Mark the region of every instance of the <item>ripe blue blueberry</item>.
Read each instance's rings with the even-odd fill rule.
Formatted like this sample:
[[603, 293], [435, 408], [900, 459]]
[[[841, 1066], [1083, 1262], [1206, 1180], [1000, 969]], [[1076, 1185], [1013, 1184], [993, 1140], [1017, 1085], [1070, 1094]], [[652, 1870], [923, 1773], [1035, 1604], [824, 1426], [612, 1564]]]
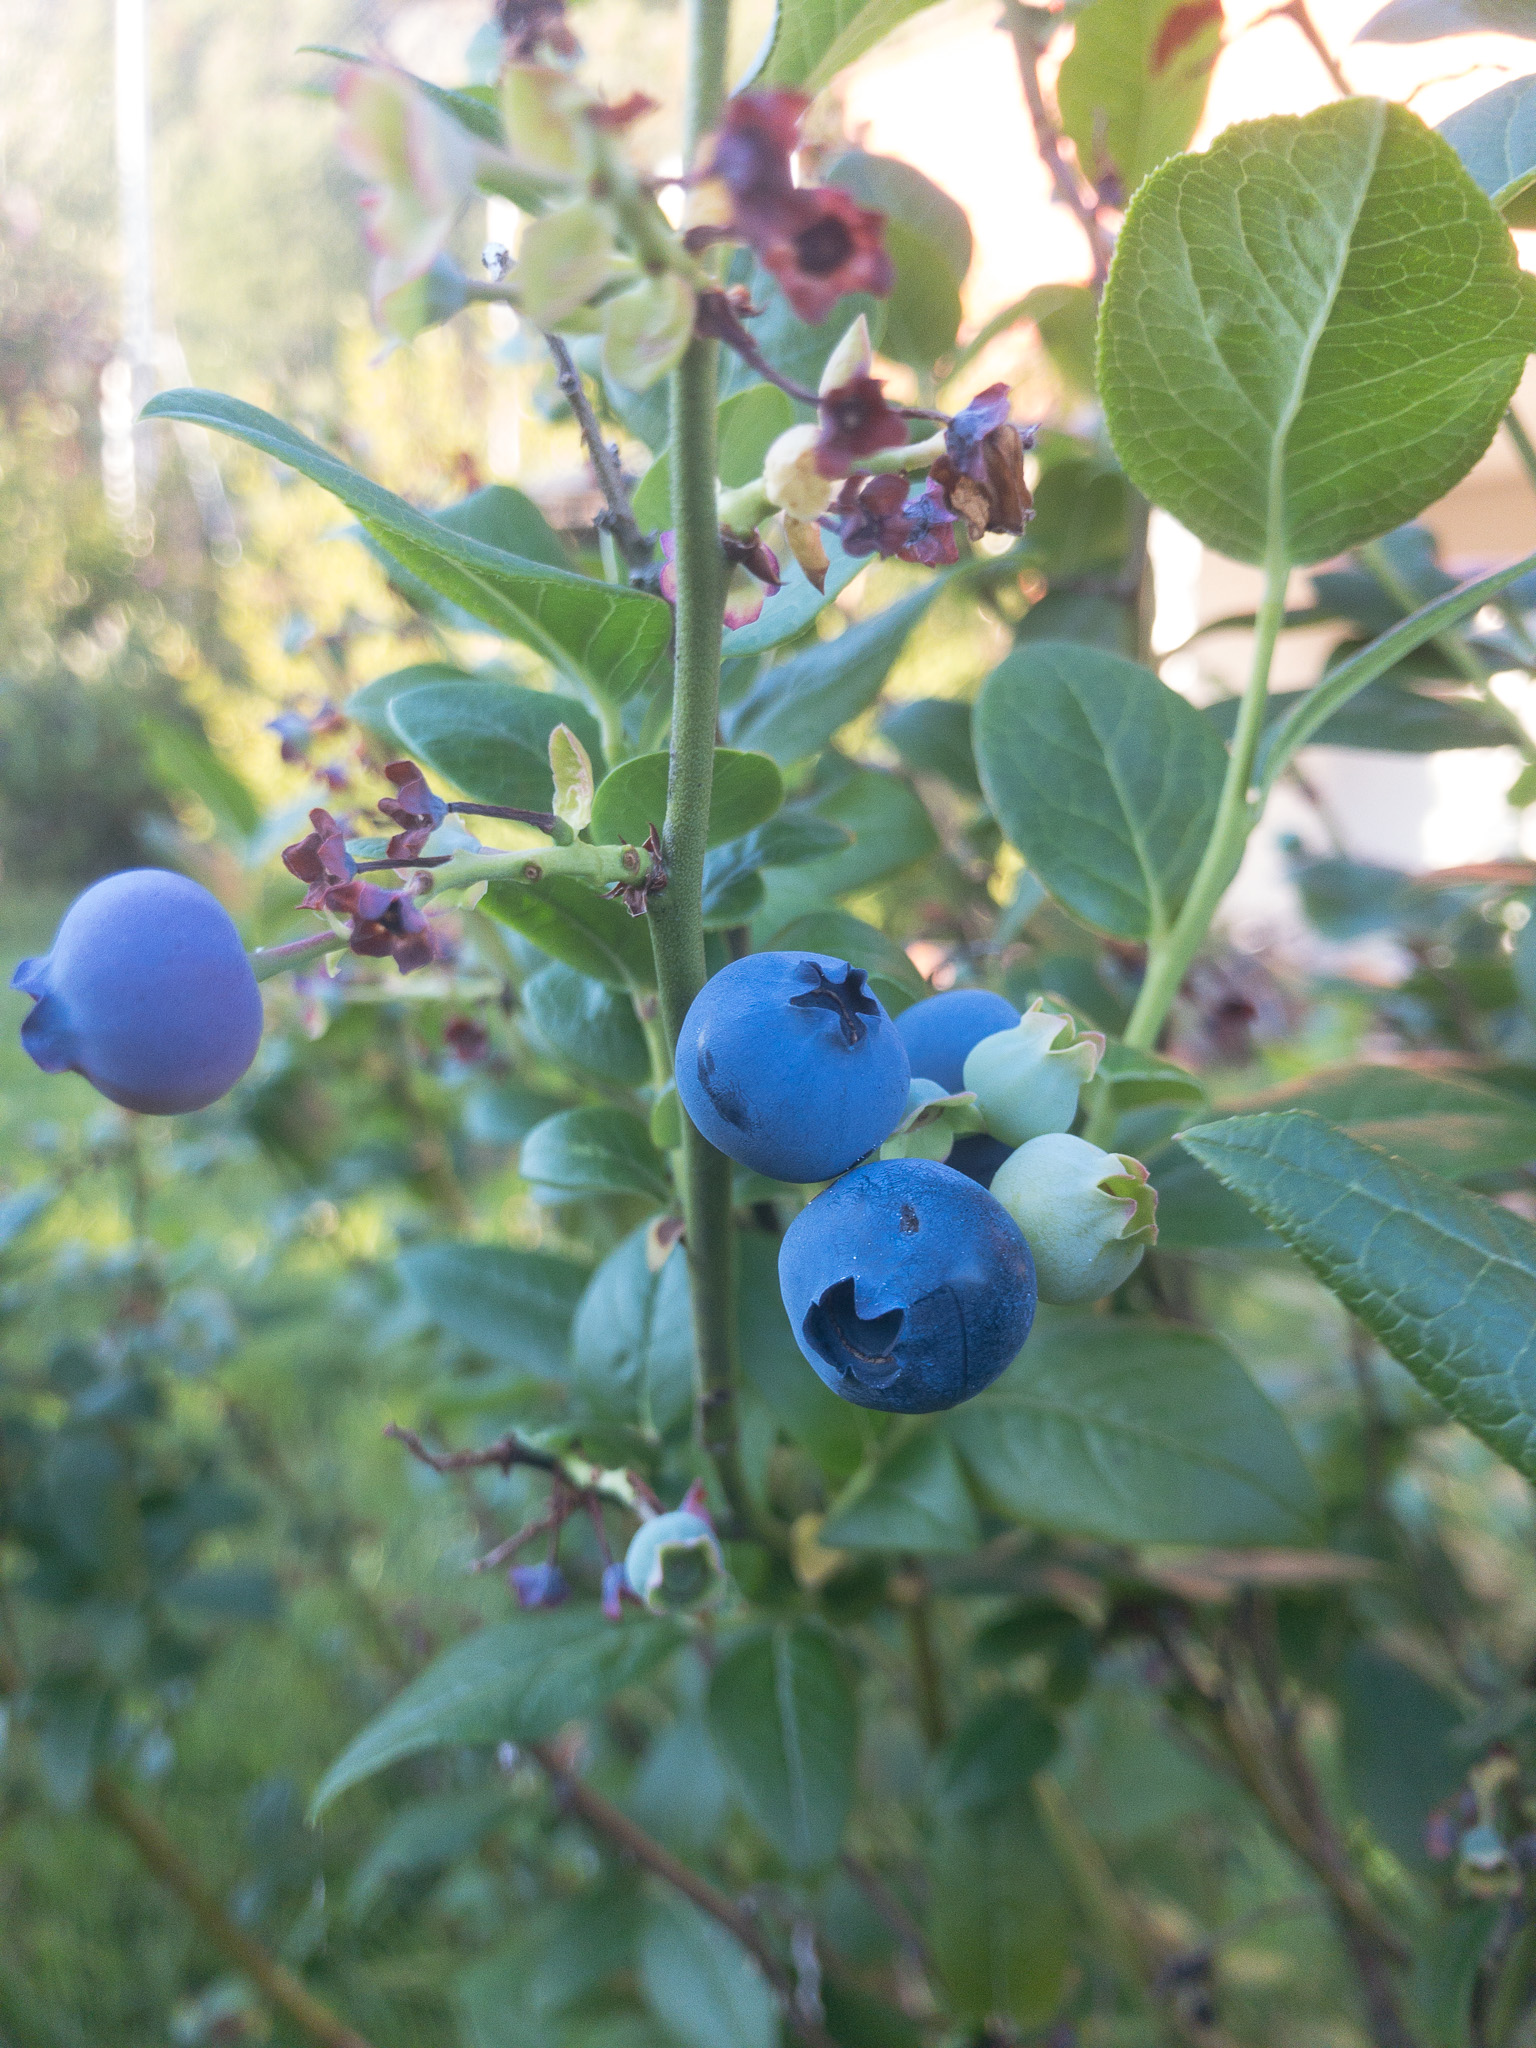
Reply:
[[1011, 1155], [1011, 1149], [1008, 1145], [984, 1132], [963, 1135], [955, 1139], [945, 1163], [986, 1189], [990, 1189], [996, 1172]]
[[101, 1093], [124, 1108], [162, 1116], [201, 1109], [229, 1091], [250, 1066], [260, 1041], [263, 1011], [258, 986], [233, 922], [211, 893], [186, 877], [153, 868], [116, 873], [92, 885], [69, 907], [48, 954], [21, 962], [11, 984], [36, 999], [20, 1030], [23, 1047], [45, 1072], [77, 1071]]
[[1037, 1297], [1033, 1262], [1025, 1237], [996, 1200], [967, 1177], [931, 1160], [879, 1161], [857, 1169], [822, 1192], [795, 1218], [780, 1245], [779, 1273], [782, 1298], [797, 1344], [831, 1390], [860, 1406], [909, 1413], [936, 1412], [978, 1394], [1007, 1368], [1029, 1335]]
[[685, 1508], [657, 1515], [642, 1523], [630, 1541], [623, 1564], [630, 1591], [655, 1611], [688, 1611], [710, 1604], [725, 1588], [725, 1569], [719, 1545], [710, 1523]]
[[906, 1110], [910, 1063], [892, 1020], [868, 989], [864, 972], [839, 959], [814, 953], [768, 952], [733, 961], [707, 982], [684, 1019], [676, 1050], [676, 1087], [694, 1126], [719, 1150], [761, 1175], [787, 1182], [819, 1182], [840, 1173], [881, 1143], [898, 1124]]
[[983, 1038], [1017, 1027], [1021, 1013], [1002, 996], [986, 990], [966, 988], [947, 991], [922, 1000], [901, 1013], [895, 1026], [906, 1048], [913, 1076], [933, 1080], [949, 1095], [964, 1090], [963, 1070], [966, 1056]]

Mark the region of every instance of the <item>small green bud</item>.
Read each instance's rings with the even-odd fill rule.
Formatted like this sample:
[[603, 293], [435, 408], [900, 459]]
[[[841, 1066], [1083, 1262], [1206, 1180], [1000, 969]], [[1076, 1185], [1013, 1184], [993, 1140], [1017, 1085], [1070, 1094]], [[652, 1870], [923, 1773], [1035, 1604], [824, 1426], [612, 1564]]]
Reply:
[[695, 294], [687, 282], [669, 270], [656, 277], [649, 277], [607, 300], [602, 308], [603, 362], [605, 373], [615, 382], [634, 392], [646, 391], [678, 364], [692, 337], [695, 315]]
[[965, 1089], [974, 1093], [987, 1130], [1007, 1144], [1019, 1146], [1042, 1135], [1067, 1132], [1076, 1114], [1080, 1088], [1093, 1078], [1106, 1044], [1102, 1033], [1078, 1033], [1071, 1018], [1044, 1009], [1038, 997], [1024, 1014], [1018, 1026], [981, 1040], [966, 1057], [963, 1073]]
[[517, 277], [521, 309], [540, 328], [552, 328], [582, 307], [616, 275], [618, 253], [614, 244], [610, 218], [604, 209], [584, 199], [533, 219], [523, 233]]
[[909, 1083], [908, 1103], [904, 1117], [880, 1149], [881, 1159], [922, 1158], [942, 1162], [947, 1159], [956, 1136], [979, 1132], [981, 1122], [973, 1097], [965, 1093], [948, 1095], [939, 1083], [923, 1077], [913, 1077]]
[[1129, 1156], [1108, 1154], [1079, 1137], [1051, 1132], [1024, 1143], [998, 1169], [990, 1190], [1022, 1230], [1034, 1257], [1039, 1296], [1046, 1304], [1063, 1305], [1097, 1300], [1124, 1282], [1156, 1239], [1156, 1191], [1150, 1186], [1146, 1166]]
[[623, 1565], [630, 1590], [655, 1612], [688, 1612], [713, 1604], [726, 1587], [723, 1557], [712, 1528], [702, 1517], [681, 1508], [643, 1522], [631, 1540]]
[[550, 732], [548, 747], [554, 791], [553, 812], [575, 832], [583, 831], [590, 823], [594, 790], [594, 771], [585, 747], [567, 725], [557, 724]]
[[467, 280], [457, 264], [447, 255], [439, 255], [425, 272], [385, 293], [377, 302], [375, 310], [379, 326], [401, 341], [409, 341], [426, 330], [449, 321], [468, 305]]

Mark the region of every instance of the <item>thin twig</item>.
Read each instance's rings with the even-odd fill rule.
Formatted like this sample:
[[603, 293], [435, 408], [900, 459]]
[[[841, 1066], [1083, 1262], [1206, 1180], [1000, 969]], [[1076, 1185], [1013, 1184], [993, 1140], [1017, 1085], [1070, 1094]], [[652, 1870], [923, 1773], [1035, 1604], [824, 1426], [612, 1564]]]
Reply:
[[569, 1770], [550, 1743], [534, 1742], [523, 1745], [549, 1778], [561, 1800], [589, 1826], [679, 1892], [728, 1931], [755, 1960], [780, 2003], [792, 2030], [806, 2048], [835, 2048], [820, 2021], [802, 2007], [795, 1980], [747, 1910], [669, 1852], [619, 1808]]
[[636, 521], [616, 445], [606, 441], [578, 369], [562, 338], [547, 331], [544, 338], [557, 367], [559, 387], [572, 409], [607, 508], [599, 522], [609, 532], [633, 577], [652, 566], [653, 542]]
[[1322, 64], [1331, 82], [1342, 97], [1351, 97], [1354, 91], [1338, 62], [1329, 49], [1313, 21], [1305, 0], [1284, 0], [1284, 4], [1274, 6], [1256, 18], [1249, 26], [1254, 29], [1268, 20], [1289, 19], [1300, 31]]
[[1004, 0], [1004, 24], [1015, 46], [1025, 100], [1034, 130], [1037, 151], [1051, 177], [1057, 195], [1077, 219], [1088, 242], [1093, 268], [1094, 291], [1102, 293], [1113, 251], [1113, 240], [1098, 217], [1096, 205], [1087, 198], [1080, 180], [1061, 152], [1059, 133], [1044, 100], [1039, 73], [1039, 61], [1043, 48], [1036, 34], [1032, 12], [1017, 0]]
[[104, 1774], [97, 1779], [92, 1793], [96, 1810], [131, 1842], [151, 1874], [179, 1899], [208, 1940], [312, 2041], [324, 2048], [369, 2048], [369, 2043], [312, 1994], [298, 1978], [230, 1917], [152, 1812], [140, 1806], [116, 1780]]

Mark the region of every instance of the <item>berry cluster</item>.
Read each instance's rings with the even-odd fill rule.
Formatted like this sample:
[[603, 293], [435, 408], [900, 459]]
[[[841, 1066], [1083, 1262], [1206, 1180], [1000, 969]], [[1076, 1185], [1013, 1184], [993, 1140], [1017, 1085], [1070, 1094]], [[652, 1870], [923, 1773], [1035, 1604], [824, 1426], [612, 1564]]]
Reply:
[[[832, 1391], [864, 1407], [917, 1414], [943, 1410], [982, 1391], [1006, 1369], [1030, 1333], [1037, 1297], [1055, 1305], [1093, 1300], [1124, 1282], [1156, 1235], [1154, 1194], [1141, 1163], [1069, 1135], [1083, 1084], [1093, 1078], [1104, 1041], [1036, 1002], [1025, 1015], [992, 992], [960, 989], [924, 999], [893, 1022], [856, 966], [822, 954], [783, 952], [747, 956], [711, 978], [689, 1009], [677, 1044], [676, 1087], [698, 1131], [740, 1165], [776, 1181], [826, 1183], [788, 1227], [778, 1257], [782, 1299], [799, 1349]], [[937, 1130], [941, 1156], [908, 1156]]]

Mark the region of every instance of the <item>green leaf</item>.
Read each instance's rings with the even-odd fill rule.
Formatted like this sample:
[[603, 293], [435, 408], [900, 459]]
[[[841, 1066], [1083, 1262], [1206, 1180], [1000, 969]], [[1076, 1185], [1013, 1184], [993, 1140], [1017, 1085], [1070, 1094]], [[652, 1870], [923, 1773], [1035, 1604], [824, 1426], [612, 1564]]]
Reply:
[[488, 1358], [549, 1378], [563, 1377], [570, 1323], [589, 1276], [584, 1267], [546, 1253], [516, 1251], [504, 1246], [438, 1243], [410, 1246], [398, 1256], [397, 1269], [406, 1292], [433, 1322]]
[[795, 88], [815, 93], [907, 19], [931, 4], [933, 0], [777, 0], [772, 29], [742, 84]]
[[869, 557], [848, 556], [834, 533], [822, 533], [829, 566], [821, 590], [811, 583], [798, 563], [790, 559], [781, 565], [783, 580], [780, 590], [765, 602], [757, 621], [723, 633], [722, 649], [726, 661], [763, 653], [797, 636], [869, 566]]
[[[1312, 733], [1309, 743], [1379, 751], [1415, 754], [1509, 745], [1509, 727], [1495, 713], [1476, 700], [1461, 698], [1446, 700], [1383, 680], [1365, 685]], [[1266, 704], [1265, 727], [1277, 729], [1311, 692], [1294, 690], [1272, 693]], [[1231, 740], [1240, 701], [1233, 697], [1205, 707], [1203, 714], [1224, 739]]]
[[936, 1841], [930, 1866], [930, 1943], [953, 2016], [981, 2025], [1001, 2016], [1025, 2028], [1043, 2024], [1054, 2015], [1065, 1987], [1072, 1920], [1062, 1878], [1032, 1790], [1026, 1784], [1008, 1801], [948, 1825]]
[[430, 681], [394, 691], [388, 699], [387, 718], [403, 747], [474, 801], [548, 811], [553, 799], [553, 781], [549, 758], [549, 735], [558, 724], [568, 725], [596, 761], [601, 759], [600, 731], [589, 710], [572, 698], [496, 680], [476, 678], [462, 681]]
[[484, 487], [430, 515], [438, 525], [529, 562], [567, 571], [572, 567], [570, 549], [550, 525], [533, 499], [512, 485], [496, 484]]
[[441, 1746], [543, 1740], [568, 1722], [595, 1713], [614, 1693], [648, 1675], [684, 1638], [676, 1625], [646, 1616], [628, 1615], [621, 1627], [605, 1621], [594, 1607], [521, 1614], [468, 1636], [437, 1658], [364, 1728], [319, 1781], [310, 1808], [313, 1820], [343, 1792], [403, 1759]]
[[1063, 126], [1075, 145], [1079, 162], [1095, 183], [1113, 174], [1124, 193], [1133, 193], [1147, 175], [1169, 157], [1187, 148], [1200, 122], [1212, 69], [1221, 45], [1223, 18], [1218, 0], [1093, 0], [1074, 16], [1074, 41], [1059, 73], [1057, 95]]
[[970, 267], [973, 250], [971, 230], [963, 208], [914, 167], [899, 160], [854, 150], [838, 158], [827, 170], [824, 181], [848, 191], [860, 204], [885, 214], [885, 243], [896, 273], [880, 345], [882, 354], [925, 372], [953, 349], [962, 314], [960, 288]]
[[1300, 1109], [1324, 1118], [1361, 1143], [1373, 1145], [1422, 1170], [1446, 1179], [1461, 1180], [1523, 1167], [1536, 1159], [1536, 1107], [1463, 1074], [1423, 1072], [1399, 1065], [1359, 1065], [1321, 1071], [1250, 1100], [1227, 1105], [1237, 1115]]
[[1084, 922], [1120, 938], [1147, 939], [1168, 930], [1209, 838], [1225, 770], [1226, 752], [1208, 722], [1189, 703], [1150, 672], [1113, 654], [1064, 642], [1038, 642], [1018, 648], [985, 680], [973, 722], [978, 766], [987, 801], [1007, 836], [1053, 895]]
[[916, 624], [939, 589], [942, 579], [932, 578], [904, 598], [830, 640], [820, 642], [768, 669], [725, 719], [726, 736], [733, 747], [758, 749], [786, 767], [820, 751], [837, 731], [872, 703]]
[[1470, 32], [1493, 32], [1536, 38], [1536, 23], [1527, 0], [1390, 0], [1357, 31], [1354, 40], [1390, 43], [1410, 43]]
[[712, 1743], [731, 1770], [745, 1810], [794, 1871], [810, 1871], [835, 1858], [853, 1797], [857, 1728], [855, 1701], [836, 1648], [820, 1628], [806, 1622], [791, 1622], [752, 1632], [725, 1649], [711, 1675], [707, 1713]]
[[650, 1062], [645, 1036], [629, 997], [557, 962], [537, 971], [524, 983], [521, 993], [526, 1019], [540, 1048], [558, 1062], [624, 1086], [637, 1087], [649, 1078]]
[[966, 795], [981, 794], [971, 734], [972, 705], [951, 699], [924, 698], [905, 703], [883, 717], [880, 729], [910, 771], [941, 776]]
[[[722, 484], [735, 489], [761, 476], [765, 453], [779, 435], [795, 422], [795, 409], [786, 394], [770, 384], [757, 384], [724, 399], [717, 410], [716, 472]], [[664, 450], [642, 477], [633, 494], [631, 507], [642, 528], [665, 528], [671, 526], [670, 455]]]
[[771, 936], [773, 949], [817, 951], [843, 960], [866, 971], [872, 991], [893, 1017], [933, 991], [902, 948], [885, 934], [845, 911], [826, 909], [800, 916]]
[[1198, 1077], [1186, 1069], [1139, 1048], [1132, 1048], [1118, 1040], [1110, 1039], [1098, 1064], [1098, 1078], [1112, 1088], [1117, 1109], [1122, 1110], [1172, 1102], [1204, 1106], [1207, 1092]]
[[649, 680], [665, 656], [672, 630], [670, 608], [663, 599], [520, 558], [456, 532], [364, 477], [312, 441], [254, 406], [211, 392], [181, 389], [152, 398], [143, 416], [182, 420], [230, 435], [307, 476], [346, 504], [375, 542], [432, 589], [508, 637], [530, 646], [607, 702], [623, 704]]
[[859, 1468], [865, 1449], [864, 1425], [859, 1411], [835, 1395], [812, 1373], [808, 1373], [783, 1311], [777, 1272], [777, 1239], [761, 1231], [743, 1230], [738, 1237], [738, 1318], [744, 1377], [791, 1439], [804, 1448], [834, 1481], [845, 1481]]
[[976, 1550], [981, 1541], [980, 1522], [952, 1444], [939, 1428], [921, 1428], [899, 1441], [878, 1464], [860, 1476], [834, 1505], [817, 1539], [830, 1548], [892, 1550], [916, 1553], [964, 1553]]
[[1133, 200], [1112, 268], [1100, 322], [1100, 383], [1111, 440], [1134, 484], [1219, 552], [1248, 562], [1314, 563], [1398, 525], [1444, 494], [1486, 449], [1536, 339], [1536, 294], [1520, 273], [1506, 227], [1447, 145], [1404, 108], [1365, 98], [1229, 128], [1205, 154], [1178, 158], [1156, 171]]
[[[669, 754], [657, 752], [631, 758], [612, 770], [599, 785], [594, 798], [590, 836], [595, 844], [643, 844], [653, 824], [659, 830], [666, 813]], [[707, 844], [712, 847], [736, 838], [770, 819], [783, 802], [783, 779], [775, 762], [763, 754], [719, 748], [715, 749]]]
[[848, 846], [853, 836], [844, 826], [822, 818], [803, 805], [778, 813], [759, 828], [712, 851], [706, 860], [703, 902], [706, 925], [715, 926], [745, 923], [757, 912], [764, 898], [763, 870], [770, 867], [794, 867]]
[[477, 680], [474, 673], [451, 664], [437, 662], [416, 664], [380, 676], [347, 698], [344, 708], [347, 717], [360, 726], [381, 747], [393, 753], [399, 742], [399, 736], [389, 719], [388, 708], [395, 696], [426, 683], [472, 684]]
[[618, 989], [655, 986], [654, 959], [646, 920], [631, 917], [623, 906], [570, 877], [546, 877], [536, 883], [497, 883], [488, 888], [482, 908], [564, 964]]
[[1529, 227], [1536, 223], [1530, 189], [1536, 182], [1536, 78], [1513, 78], [1440, 122], [1436, 131], [1452, 146], [1478, 185], [1513, 226]]
[[939, 1803], [950, 1813], [977, 1813], [1009, 1804], [1051, 1760], [1060, 1744], [1060, 1731], [1054, 1719], [1026, 1694], [1004, 1692], [996, 1695], [969, 1716], [946, 1745], [940, 1763]]
[[1447, 1695], [1394, 1657], [1362, 1642], [1350, 1649], [1333, 1689], [1342, 1715], [1340, 1758], [1351, 1800], [1386, 1846], [1410, 1868], [1426, 1862], [1426, 1828], [1432, 1809], [1453, 1795], [1465, 1776], [1467, 1757], [1457, 1753], [1454, 1737], [1462, 1718]]
[[671, 1196], [671, 1184], [664, 1159], [652, 1144], [647, 1126], [629, 1113], [609, 1108], [579, 1108], [560, 1112], [535, 1127], [523, 1142], [519, 1161], [522, 1178], [558, 1200], [572, 1194], [607, 1193], [647, 1195], [664, 1201]]
[[1536, 1477], [1536, 1231], [1512, 1213], [1361, 1143], [1308, 1112], [1238, 1117], [1181, 1134], [1179, 1141], [1253, 1209], [1448, 1412], [1528, 1477]]
[[837, 851], [766, 876], [765, 904], [753, 923], [765, 935], [815, 911], [829, 899], [861, 891], [926, 858], [938, 845], [937, 833], [920, 798], [904, 778], [881, 770], [857, 767], [814, 804], [815, 814], [853, 834], [852, 843]]
[[32, 1702], [39, 1768], [50, 1804], [62, 1812], [76, 1812], [84, 1806], [102, 1757], [112, 1720], [112, 1697], [100, 1681], [84, 1673], [57, 1673], [44, 1676], [33, 1688]]
[[1280, 1242], [1234, 1193], [1177, 1144], [1170, 1144], [1148, 1157], [1149, 1174], [1158, 1196], [1157, 1220], [1160, 1246], [1175, 1250], [1208, 1249], [1281, 1251]]
[[1146, 1320], [1043, 1313], [1021, 1355], [992, 1390], [956, 1411], [947, 1427], [984, 1492], [1007, 1514], [1052, 1531], [1131, 1543], [1303, 1544], [1312, 1538], [1319, 1509], [1311, 1481], [1281, 1416], [1221, 1343], [1193, 1330]]
[[647, 2000], [672, 2039], [686, 2048], [779, 2048], [778, 2005], [756, 1963], [726, 1930], [684, 1899], [668, 1894], [650, 1902], [642, 1928], [639, 1951], [640, 1976]]
[[470, 1852], [510, 1811], [504, 1786], [492, 1785], [462, 1792], [451, 1792], [414, 1801], [395, 1814], [383, 1827], [352, 1872], [343, 1902], [344, 1917], [355, 1925], [361, 1922], [395, 1879], [446, 1867]]
[[647, 1263], [647, 1226], [641, 1226], [601, 1262], [582, 1295], [571, 1330], [571, 1351], [576, 1385], [600, 1416], [621, 1418], [654, 1435], [667, 1435], [687, 1421], [692, 1407], [695, 1361], [686, 1257], [675, 1246], [655, 1274]]

